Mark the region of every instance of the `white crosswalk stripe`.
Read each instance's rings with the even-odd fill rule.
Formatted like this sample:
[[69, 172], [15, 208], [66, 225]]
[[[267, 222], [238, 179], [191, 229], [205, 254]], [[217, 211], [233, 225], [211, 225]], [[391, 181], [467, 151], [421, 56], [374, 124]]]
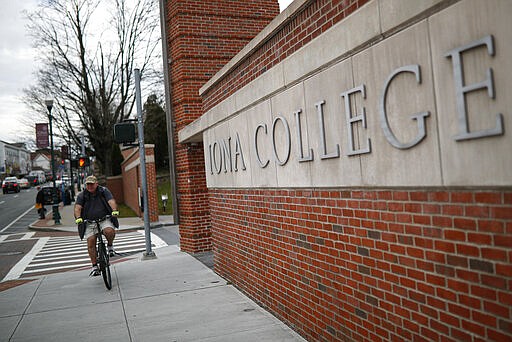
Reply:
[[[87, 251], [87, 245], [86, 240], [81, 241], [77, 236], [68, 236], [66, 237], [50, 237], [28, 264], [21, 273], [21, 277], [26, 276], [32, 276], [52, 272], [70, 270], [90, 266], [90, 260]], [[114, 243], [114, 247], [117, 253], [123, 256], [145, 251], [145, 239], [144, 230], [116, 234]], [[168, 245], [156, 235], [151, 233], [152, 248], [156, 249]]]

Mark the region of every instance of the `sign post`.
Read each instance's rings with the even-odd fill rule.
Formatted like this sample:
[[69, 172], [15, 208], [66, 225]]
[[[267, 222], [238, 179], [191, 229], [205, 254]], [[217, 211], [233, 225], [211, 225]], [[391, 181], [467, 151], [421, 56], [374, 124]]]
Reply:
[[146, 164], [145, 155], [144, 137], [142, 107], [140, 84], [140, 70], [135, 68], [136, 105], [137, 109], [138, 128], [139, 150], [141, 172], [142, 194], [144, 199], [143, 204], [144, 225], [146, 245], [146, 251], [143, 255], [143, 258], [148, 259], [157, 258], [151, 247], [151, 237], [149, 221], [148, 195], [147, 186]]

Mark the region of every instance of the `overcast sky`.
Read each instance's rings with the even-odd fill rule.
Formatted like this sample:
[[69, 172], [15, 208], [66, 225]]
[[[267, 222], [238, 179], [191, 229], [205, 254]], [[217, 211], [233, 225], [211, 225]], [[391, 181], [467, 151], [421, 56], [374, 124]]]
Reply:
[[36, 0], [26, 0], [22, 1], [12, 0], [0, 0], [2, 10], [0, 12], [0, 140], [10, 142], [14, 142], [18, 141], [19, 131], [20, 126], [19, 121], [25, 110], [24, 106], [19, 99], [22, 94], [22, 89], [30, 84], [33, 68], [34, 53], [31, 47], [30, 40], [25, 34], [25, 21], [21, 12], [25, 9], [28, 10], [35, 7]]
[[[22, 89], [27, 87], [31, 84], [35, 68], [34, 51], [31, 46], [30, 38], [26, 34], [26, 23], [22, 11], [34, 9], [40, 0], [0, 0], [0, 49], [0, 140], [10, 143], [24, 141], [26, 136], [32, 136], [35, 141], [35, 123], [33, 128], [27, 127], [22, 124], [23, 119], [26, 115], [27, 110], [21, 101]], [[281, 11], [289, 5], [293, 0], [279, 0]]]

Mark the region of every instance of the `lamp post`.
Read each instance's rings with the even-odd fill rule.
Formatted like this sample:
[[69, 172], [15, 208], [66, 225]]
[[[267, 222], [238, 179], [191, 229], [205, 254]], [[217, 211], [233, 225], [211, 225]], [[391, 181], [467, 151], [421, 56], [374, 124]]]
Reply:
[[53, 217], [55, 224], [61, 224], [59, 219], [61, 219], [58, 206], [58, 198], [56, 186], [56, 178], [54, 162], [54, 149], [53, 140], [52, 121], [52, 117], [51, 113], [53, 105], [53, 100], [49, 99], [45, 100], [45, 104], [48, 110], [49, 124], [50, 130], [51, 152], [51, 168], [52, 172], [53, 192], [52, 190], [53, 198], [53, 204], [52, 209]]

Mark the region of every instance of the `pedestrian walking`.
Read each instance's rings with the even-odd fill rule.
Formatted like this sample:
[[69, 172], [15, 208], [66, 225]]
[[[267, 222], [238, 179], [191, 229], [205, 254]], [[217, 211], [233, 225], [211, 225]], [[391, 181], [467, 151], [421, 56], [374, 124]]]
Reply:
[[46, 210], [44, 207], [44, 193], [40, 186], [37, 186], [37, 191], [35, 209], [36, 207], [39, 217], [39, 219], [45, 219], [45, 214]]
[[78, 226], [79, 235], [81, 239], [86, 238], [88, 247], [88, 253], [92, 263], [92, 267], [91, 276], [96, 276], [100, 274], [96, 261], [96, 235], [94, 223], [87, 223], [86, 220], [98, 220], [110, 215], [110, 219], [104, 219], [101, 223], [101, 229], [102, 233], [106, 238], [110, 257], [115, 255], [113, 244], [116, 234], [114, 229], [119, 227], [117, 216], [119, 215], [117, 204], [111, 192], [105, 187], [99, 185], [95, 176], [87, 176], [85, 183], [85, 190], [79, 193], [76, 199], [74, 209], [75, 222]]

